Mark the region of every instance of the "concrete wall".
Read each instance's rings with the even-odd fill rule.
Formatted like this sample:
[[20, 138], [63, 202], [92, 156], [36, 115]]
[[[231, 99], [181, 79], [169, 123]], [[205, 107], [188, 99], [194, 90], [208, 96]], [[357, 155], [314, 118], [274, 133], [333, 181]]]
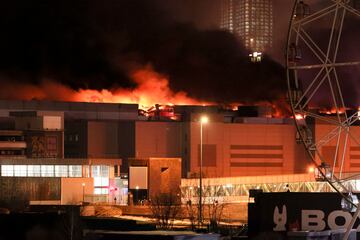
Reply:
[[[295, 138], [296, 130], [293, 125], [281, 124], [241, 124], [233, 123], [229, 124], [217, 122], [210, 122], [203, 127], [203, 172], [206, 177], [224, 177], [235, 176], [258, 175], [290, 174], [305, 171], [308, 164], [303, 146], [296, 143]], [[196, 122], [192, 122], [190, 127], [191, 135], [191, 144], [190, 171], [193, 173], [199, 173], [200, 143], [200, 124]]]
[[[94, 185], [93, 178], [61, 178], [61, 204], [65, 205], [78, 204], [83, 201], [83, 194], [86, 195], [95, 193], [94, 192]], [[85, 184], [85, 186], [82, 185]]]
[[88, 157], [93, 158], [115, 158], [119, 157], [119, 151], [118, 130], [118, 126], [117, 122], [111, 121], [89, 121], [88, 124]]
[[175, 194], [179, 193], [179, 188], [181, 184], [181, 158], [151, 158], [149, 161], [149, 196], [150, 198], [160, 193], [170, 193]]
[[[129, 164], [130, 166], [147, 167], [148, 169], [147, 173], [148, 175], [148, 198], [151, 198], [155, 196], [160, 193], [172, 193], [177, 194], [180, 189], [181, 181], [181, 158], [138, 158], [136, 159], [130, 159]], [[129, 187], [131, 184], [132, 177], [130, 174], [129, 179]], [[136, 194], [135, 189], [130, 189], [128, 190]]]
[[120, 158], [123, 160], [124, 166], [127, 172], [127, 158], [135, 156], [135, 122], [131, 121], [96, 121], [78, 120], [67, 120], [65, 123], [65, 157], [74, 158]]
[[182, 138], [181, 134], [182, 130], [181, 128], [182, 124], [179, 122], [157, 122], [137, 121], [135, 127], [135, 153], [137, 158], [157, 157], [161, 158], [172, 157], [181, 157], [182, 153]]

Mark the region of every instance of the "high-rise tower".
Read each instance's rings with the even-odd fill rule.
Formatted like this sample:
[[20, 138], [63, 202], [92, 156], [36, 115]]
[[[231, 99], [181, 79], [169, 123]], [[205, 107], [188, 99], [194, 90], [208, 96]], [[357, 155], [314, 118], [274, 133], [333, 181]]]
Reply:
[[220, 19], [219, 24], [221, 29], [225, 29], [233, 33], [238, 37], [242, 39], [246, 48], [253, 52], [264, 52], [272, 46], [273, 20], [273, 7], [272, 0], [220, 0]]

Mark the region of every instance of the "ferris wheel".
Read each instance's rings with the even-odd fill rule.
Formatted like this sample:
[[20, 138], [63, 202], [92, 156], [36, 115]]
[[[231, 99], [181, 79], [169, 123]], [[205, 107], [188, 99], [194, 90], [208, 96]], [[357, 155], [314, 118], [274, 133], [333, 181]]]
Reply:
[[360, 11], [354, 6], [355, 1], [345, 0], [308, 0], [308, 2], [295, 0], [289, 28], [286, 52], [286, 63], [288, 90], [288, 95], [297, 129], [297, 140], [304, 145], [314, 166], [322, 179], [329, 182], [338, 192], [349, 192], [353, 191], [342, 184], [345, 180], [360, 176], [360, 117], [359, 110], [360, 102], [357, 98], [357, 85], [360, 89], [360, 34], [355, 32], [360, 30]]

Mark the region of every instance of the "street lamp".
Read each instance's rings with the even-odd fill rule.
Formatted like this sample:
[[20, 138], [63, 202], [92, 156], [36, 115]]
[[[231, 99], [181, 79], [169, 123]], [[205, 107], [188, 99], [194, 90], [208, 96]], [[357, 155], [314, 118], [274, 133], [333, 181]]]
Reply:
[[85, 193], [84, 195], [85, 189], [85, 183], [82, 183], [82, 190], [83, 200], [82, 200], [84, 204]]
[[207, 116], [202, 116], [200, 119], [200, 170], [199, 179], [200, 183], [199, 195], [199, 222], [201, 225], [202, 221], [202, 174], [203, 156], [203, 124], [205, 124], [209, 122], [209, 120]]
[[309, 174], [310, 173], [314, 173], [315, 171], [315, 170], [314, 166], [309, 166], [308, 169]]
[[139, 186], [136, 186], [136, 206], [139, 201], [138, 196], [138, 194]]

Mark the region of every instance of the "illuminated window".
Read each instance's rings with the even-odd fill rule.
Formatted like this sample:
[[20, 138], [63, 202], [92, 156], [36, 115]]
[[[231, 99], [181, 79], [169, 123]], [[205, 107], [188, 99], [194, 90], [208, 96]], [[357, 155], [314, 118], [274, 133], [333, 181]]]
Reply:
[[27, 166], [25, 165], [14, 165], [14, 176], [27, 176]]
[[104, 187], [109, 186], [109, 178], [103, 177], [94, 177], [94, 186]]
[[14, 166], [12, 165], [2, 165], [1, 168], [1, 176], [14, 176]]
[[103, 165], [94, 165], [96, 166], [92, 166], [92, 173], [93, 177], [109, 177], [109, 166]]
[[108, 194], [109, 193], [108, 188], [94, 188], [94, 194]]
[[69, 177], [82, 177], [82, 166], [80, 165], [69, 165]]
[[67, 177], [68, 175], [68, 166], [66, 165], [55, 165], [55, 177]]
[[53, 177], [54, 175], [54, 165], [41, 165], [41, 176], [44, 177]]
[[94, 186], [102, 187], [107, 186], [109, 186], [109, 166], [101, 165], [95, 165], [97, 166], [92, 166], [92, 173], [94, 180]]
[[41, 169], [40, 165], [28, 165], [27, 168], [27, 175], [30, 177], [40, 177], [41, 175]]

